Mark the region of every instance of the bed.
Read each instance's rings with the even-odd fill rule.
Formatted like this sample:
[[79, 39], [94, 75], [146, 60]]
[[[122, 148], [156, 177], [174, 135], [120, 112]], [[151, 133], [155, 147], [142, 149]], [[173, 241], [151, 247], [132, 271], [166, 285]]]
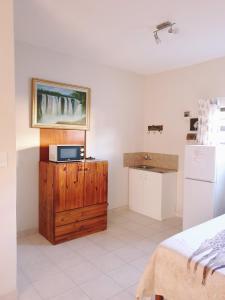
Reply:
[[225, 300], [225, 215], [224, 215], [182, 232], [162, 242], [154, 252], [149, 261], [138, 285], [136, 299], [141, 300], [145, 297], [149, 297], [155, 294], [157, 300], [165, 299], [170, 300]]

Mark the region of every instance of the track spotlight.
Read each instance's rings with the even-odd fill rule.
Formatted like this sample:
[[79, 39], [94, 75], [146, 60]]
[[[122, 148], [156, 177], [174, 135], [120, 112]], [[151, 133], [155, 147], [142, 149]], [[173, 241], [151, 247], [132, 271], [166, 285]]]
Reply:
[[174, 25], [171, 25], [168, 31], [168, 33], [173, 33], [173, 27], [172, 26]]
[[168, 21], [157, 25], [156, 28], [155, 32], [154, 30], [153, 33], [154, 37], [157, 44], [161, 43], [161, 41], [158, 35], [158, 32], [165, 29], [169, 28], [168, 31], [168, 33], [176, 33], [176, 30], [172, 27], [177, 23], [173, 23]]
[[160, 44], [161, 42], [160, 37], [159, 39], [158, 33], [156, 30], [154, 33], [154, 37], [157, 44]]

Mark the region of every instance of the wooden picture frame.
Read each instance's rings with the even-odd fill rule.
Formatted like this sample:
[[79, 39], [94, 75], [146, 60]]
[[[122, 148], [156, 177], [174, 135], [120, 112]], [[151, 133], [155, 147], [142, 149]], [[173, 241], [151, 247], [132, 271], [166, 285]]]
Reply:
[[87, 87], [78, 86], [40, 79], [32, 78], [32, 127], [39, 128], [71, 129], [82, 130], [89, 130], [90, 124], [90, 96], [91, 90]]

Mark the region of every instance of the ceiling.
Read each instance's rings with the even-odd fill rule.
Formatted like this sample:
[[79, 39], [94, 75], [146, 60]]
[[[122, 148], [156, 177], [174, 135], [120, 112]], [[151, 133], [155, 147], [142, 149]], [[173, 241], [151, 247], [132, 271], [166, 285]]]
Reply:
[[[16, 40], [23, 41], [34, 45], [43, 47], [98, 63], [143, 74], [150, 74], [193, 64], [219, 57], [225, 56], [225, 0], [117, 0], [15, 0], [15, 30]], [[168, 20], [176, 23], [179, 31], [175, 36], [166, 32], [159, 33], [162, 42], [159, 46], [154, 41], [152, 32], [157, 24]]]

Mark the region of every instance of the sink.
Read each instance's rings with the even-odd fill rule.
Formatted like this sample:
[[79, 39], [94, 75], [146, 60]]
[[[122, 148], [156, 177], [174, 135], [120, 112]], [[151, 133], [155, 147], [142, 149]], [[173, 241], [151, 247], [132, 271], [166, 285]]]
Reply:
[[142, 169], [153, 169], [154, 167], [153, 166], [143, 165], [137, 165], [139, 166], [135, 166], [135, 168]]
[[148, 170], [152, 172], [159, 173], [165, 173], [176, 172], [175, 170], [171, 170], [163, 168], [151, 166], [145, 165], [136, 165], [138, 166], [133, 166], [132, 168], [145, 170], [148, 171]]

